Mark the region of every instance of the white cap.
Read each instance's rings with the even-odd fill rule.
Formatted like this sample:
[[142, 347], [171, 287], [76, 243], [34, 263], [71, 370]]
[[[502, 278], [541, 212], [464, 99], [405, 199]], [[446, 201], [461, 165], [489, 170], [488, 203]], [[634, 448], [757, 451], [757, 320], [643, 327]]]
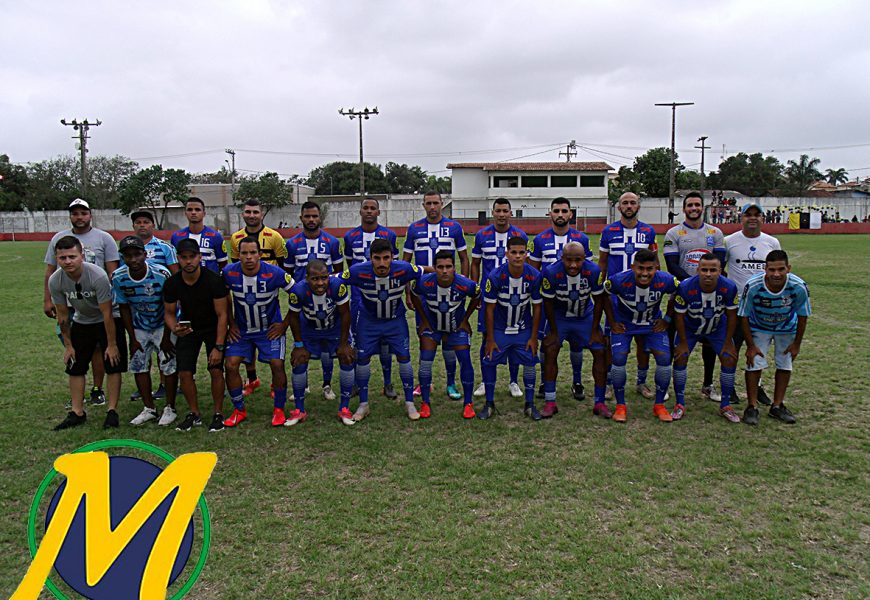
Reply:
[[76, 208], [82, 208], [86, 209], [90, 211], [91, 210], [89, 204], [84, 200], [80, 198], [75, 198], [70, 204], [68, 208], [70, 211]]

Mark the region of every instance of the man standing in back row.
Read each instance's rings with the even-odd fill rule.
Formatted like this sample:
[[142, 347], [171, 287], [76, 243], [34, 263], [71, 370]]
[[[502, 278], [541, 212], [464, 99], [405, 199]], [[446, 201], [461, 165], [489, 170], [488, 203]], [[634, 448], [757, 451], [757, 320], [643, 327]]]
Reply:
[[188, 226], [173, 233], [170, 241], [172, 246], [176, 248], [176, 254], [180, 241], [184, 239], [192, 239], [200, 246], [202, 267], [219, 274], [221, 270], [227, 263], [227, 257], [224, 247], [224, 240], [221, 232], [205, 225], [204, 220], [206, 212], [204, 203], [199, 197], [189, 197], [185, 204], [185, 216], [188, 221]]

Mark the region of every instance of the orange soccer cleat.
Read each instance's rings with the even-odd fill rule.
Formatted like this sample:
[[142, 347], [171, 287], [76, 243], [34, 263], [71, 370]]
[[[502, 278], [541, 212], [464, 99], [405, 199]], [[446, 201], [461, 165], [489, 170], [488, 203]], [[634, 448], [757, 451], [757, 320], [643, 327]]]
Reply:
[[468, 419], [473, 419], [476, 415], [472, 404], [470, 403], [465, 405], [464, 404], [463, 414], [463, 418]]
[[655, 404], [653, 408], [653, 413], [660, 421], [665, 422], [672, 422], [673, 418], [670, 413], [667, 409], [664, 404]]
[[627, 420], [627, 409], [625, 404], [617, 404], [614, 412], [612, 416], [612, 420], [616, 422], [625, 423]]
[[245, 410], [234, 409], [233, 413], [224, 421], [224, 427], [235, 427], [247, 418], [247, 414]]
[[271, 422], [272, 426], [281, 426], [285, 424], [286, 418], [284, 409], [275, 407], [273, 411], [272, 421]]
[[429, 404], [423, 403], [419, 412], [420, 418], [429, 418], [431, 415], [431, 408]]

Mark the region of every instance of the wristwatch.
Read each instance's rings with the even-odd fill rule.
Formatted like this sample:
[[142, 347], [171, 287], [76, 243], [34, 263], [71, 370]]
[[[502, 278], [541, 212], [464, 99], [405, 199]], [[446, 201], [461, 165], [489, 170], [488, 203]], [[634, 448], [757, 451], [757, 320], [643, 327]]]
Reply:
[[218, 351], [223, 353], [225, 350], [225, 344], [215, 344], [214, 348], [218, 350]]

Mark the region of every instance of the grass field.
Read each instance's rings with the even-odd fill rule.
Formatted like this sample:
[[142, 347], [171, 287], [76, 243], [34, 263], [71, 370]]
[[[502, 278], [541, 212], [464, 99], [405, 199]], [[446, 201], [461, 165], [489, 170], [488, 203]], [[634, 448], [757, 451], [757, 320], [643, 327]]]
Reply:
[[[687, 394], [688, 417], [669, 426], [653, 419], [650, 403], [629, 392], [629, 422], [624, 426], [592, 417], [590, 403], [570, 400], [567, 352], [562, 357], [559, 393], [561, 411], [555, 419], [534, 423], [522, 417], [522, 401], [508, 398], [505, 369], [497, 398], [502, 414], [487, 422], [461, 420], [461, 404], [436, 397], [431, 420], [409, 423], [402, 408], [375, 395], [372, 416], [350, 429], [334, 419], [336, 407], [313, 394], [308, 422], [298, 427], [271, 429], [267, 385], [251, 401], [252, 419], [239, 429], [209, 436], [203, 427], [186, 435], [153, 426], [135, 429], [125, 425], [108, 437], [142, 439], [175, 454], [214, 449], [220, 460], [206, 492], [212, 516], [213, 551], [190, 598], [362, 597], [367, 598], [487, 597], [754, 598], [865, 598], [869, 596], [870, 497], [867, 375], [870, 335], [870, 236], [789, 235], [781, 239], [796, 272], [811, 285], [813, 312], [787, 400], [799, 423], [788, 427], [763, 416], [758, 428], [729, 424], [716, 415], [716, 405], [700, 398], [699, 355], [693, 357]], [[39, 483], [57, 455], [104, 437], [99, 408], [85, 427], [55, 434], [50, 428], [63, 417], [67, 389], [52, 323], [41, 314], [43, 243], [0, 243], [0, 327], [6, 359], [0, 398], [0, 494], [5, 516], [0, 523], [0, 594], [11, 594], [29, 564], [25, 528], [29, 505]], [[123, 383], [122, 424], [141, 409], [127, 400], [134, 384], [129, 376]], [[372, 389], [380, 389], [380, 368], [374, 359]], [[436, 360], [435, 382], [443, 382], [443, 362]], [[584, 376], [591, 390], [591, 358], [587, 357]], [[312, 366], [312, 389], [317, 389], [319, 366]]]

